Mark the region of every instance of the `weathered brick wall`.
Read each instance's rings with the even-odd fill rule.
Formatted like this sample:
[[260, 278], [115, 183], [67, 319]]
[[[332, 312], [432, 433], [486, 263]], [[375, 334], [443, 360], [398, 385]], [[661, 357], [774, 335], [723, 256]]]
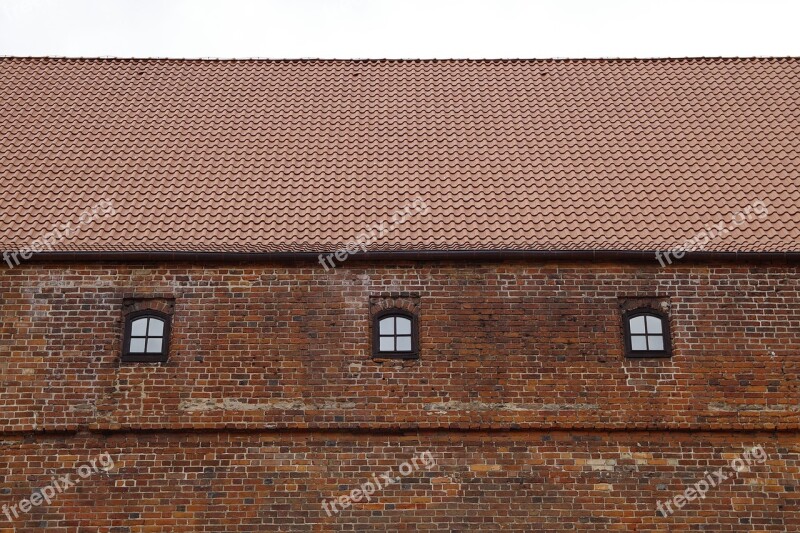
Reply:
[[[355, 435], [339, 432], [263, 432], [194, 434], [169, 433], [5, 438], [1, 454], [4, 463], [0, 505], [11, 506], [51, 483], [52, 478], [72, 474], [77, 483], [52, 497], [50, 505], [38, 505], [9, 523], [0, 513], [0, 531], [28, 531], [128, 533], [159, 531], [253, 532], [272, 531], [642, 531], [800, 531], [800, 436], [753, 432], [745, 435], [669, 432], [564, 432], [560, 431], [464, 432], [455, 441], [453, 432]], [[730, 464], [748, 448], [761, 445], [766, 461], [739, 465], [741, 471], [665, 516], [656, 508], [720, 468], [730, 475]], [[337, 513], [329, 504], [387, 473], [400, 480], [376, 491]], [[81, 465], [105, 452], [113, 459], [113, 469], [80, 478], [74, 474]], [[410, 460], [428, 453], [432, 459], [412, 468]]]
[[[366, 264], [353, 262], [328, 273], [320, 267], [272, 264], [239, 266], [145, 265], [28, 265], [0, 272], [0, 404], [3, 431], [139, 428], [398, 428], [796, 428], [800, 427], [800, 280], [796, 266], [704, 265], [679, 264], [669, 269], [641, 265], [529, 263], [491, 264], [450, 263]], [[375, 362], [369, 356], [369, 297], [378, 293], [418, 293], [420, 300], [421, 358], [415, 362]], [[167, 364], [119, 364], [122, 301], [132, 296], [174, 299], [175, 312], [170, 360]], [[672, 359], [632, 360], [623, 358], [619, 298], [653, 295], [669, 299], [674, 352]]]
[[[37, 489], [106, 451], [116, 462], [112, 472], [98, 472], [10, 522], [0, 514], [0, 531], [104, 531], [118, 533], [173, 531], [535, 530], [542, 531], [800, 531], [797, 507], [800, 412], [800, 279], [796, 266], [735, 264], [655, 266], [574, 263], [440, 263], [372, 264], [353, 262], [328, 273], [318, 267], [279, 264], [211, 265], [31, 264], [0, 272], [0, 505], [17, 506]], [[419, 361], [375, 361], [370, 358], [369, 297], [402, 293], [419, 297], [421, 352]], [[174, 309], [171, 354], [168, 364], [119, 364], [123, 307], [133, 298], [156, 298], [161, 309]], [[674, 354], [671, 359], [635, 360], [623, 358], [620, 306], [624, 299], [653, 296], [669, 302]], [[338, 514], [327, 515], [321, 506], [427, 450], [436, 463]], [[769, 457], [664, 517], [656, 507], [758, 444]]]

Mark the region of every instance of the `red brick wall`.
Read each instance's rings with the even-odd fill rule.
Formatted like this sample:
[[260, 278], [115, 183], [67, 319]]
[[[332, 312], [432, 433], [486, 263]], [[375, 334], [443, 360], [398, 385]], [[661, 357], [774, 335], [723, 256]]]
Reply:
[[[800, 531], [800, 436], [783, 434], [722, 435], [711, 433], [533, 431], [453, 434], [437, 432], [402, 436], [387, 434], [358, 435], [330, 432], [308, 434], [270, 432], [191, 434], [174, 433], [4, 439], [3, 458], [7, 463], [0, 504], [12, 505], [38, 489], [106, 451], [113, 459], [114, 469], [90, 476], [9, 524], [3, 515], [0, 523], [21, 531], [89, 532], [210, 531], [472, 531]], [[725, 468], [746, 449], [761, 444], [768, 460], [752, 464], [670, 515], [660, 515], [656, 505], [681, 493], [716, 469]], [[413, 469], [408, 476], [337, 513], [324, 511], [321, 503], [346, 495], [385, 471], [396, 478], [403, 463], [430, 451], [433, 467]]]
[[[668, 270], [648, 265], [540, 263], [477, 264], [453, 263], [368, 264], [353, 262], [328, 273], [320, 267], [265, 264], [240, 266], [31, 264], [0, 272], [0, 426], [5, 478], [0, 485], [0, 503], [12, 505], [55, 474], [105, 450], [124, 466], [113, 474], [93, 476], [16, 524], [18, 530], [33, 530], [45, 523], [56, 531], [189, 531], [265, 531], [279, 524], [282, 530], [420, 529], [457, 531], [514, 529], [663, 531], [693, 529], [724, 531], [799, 531], [796, 494], [800, 420], [800, 277], [796, 266], [706, 265], [677, 264]], [[419, 297], [421, 356], [418, 361], [375, 361], [370, 358], [369, 297], [402, 293]], [[119, 364], [123, 308], [131, 297], [174, 302], [171, 354], [168, 364]], [[669, 302], [674, 355], [671, 359], [633, 360], [623, 358], [620, 310], [624, 298], [655, 297]], [[357, 488], [377, 467], [396, 466], [426, 448], [434, 454], [438, 466], [413, 483], [382, 492], [380, 500], [327, 518], [320, 502]], [[669, 517], [656, 516], [655, 500], [668, 498], [749, 445], [763, 444], [771, 460]]]
[[[675, 267], [562, 264], [432, 264], [364, 267], [355, 263], [329, 273], [320, 268], [273, 265], [239, 267], [143, 266], [27, 266], [0, 273], [0, 343], [2, 430], [142, 427], [146, 428], [215, 427], [416, 428], [460, 427], [601, 428], [800, 428], [800, 281], [796, 267], [688, 266]], [[421, 359], [409, 362], [374, 362], [369, 355], [369, 296], [385, 292], [410, 292], [420, 296]], [[133, 296], [174, 298], [175, 311], [170, 361], [165, 365], [119, 364], [122, 299]], [[645, 295], [669, 298], [675, 356], [665, 360], [623, 359], [619, 298]]]

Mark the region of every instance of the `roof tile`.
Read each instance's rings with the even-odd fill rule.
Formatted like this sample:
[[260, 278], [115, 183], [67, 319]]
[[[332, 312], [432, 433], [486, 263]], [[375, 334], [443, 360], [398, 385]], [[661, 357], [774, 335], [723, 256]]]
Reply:
[[102, 199], [113, 200], [117, 214], [91, 223], [75, 236], [58, 242], [56, 249], [74, 251], [222, 251], [244, 252], [333, 250], [417, 198], [425, 199], [430, 211], [411, 218], [369, 246], [373, 250], [644, 250], [675, 248], [711, 224], [730, 221], [731, 213], [762, 200], [769, 210], [765, 219], [748, 222], [709, 242], [705, 249], [723, 251], [800, 251], [800, 186], [800, 59], [411, 61], [117, 60], [5, 58], [0, 60], [0, 247], [19, 249]]

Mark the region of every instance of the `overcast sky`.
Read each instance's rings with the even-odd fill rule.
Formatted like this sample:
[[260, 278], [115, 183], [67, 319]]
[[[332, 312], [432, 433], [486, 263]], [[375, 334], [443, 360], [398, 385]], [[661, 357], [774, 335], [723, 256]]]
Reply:
[[593, 0], [171, 0], [0, 0], [0, 55], [27, 56], [113, 57], [318, 58], [518, 58], [581, 57], [792, 56], [800, 56], [800, 2], [787, 0]]

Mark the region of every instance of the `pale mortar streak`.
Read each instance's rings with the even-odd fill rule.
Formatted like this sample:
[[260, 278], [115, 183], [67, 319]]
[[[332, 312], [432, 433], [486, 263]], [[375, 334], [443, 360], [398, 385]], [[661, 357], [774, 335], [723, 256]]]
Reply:
[[193, 412], [204, 412], [217, 410], [232, 411], [258, 411], [281, 410], [305, 411], [318, 410], [337, 410], [352, 409], [356, 407], [355, 402], [345, 402], [327, 401], [320, 403], [309, 403], [299, 400], [290, 401], [284, 400], [265, 402], [246, 402], [236, 399], [225, 398], [227, 399], [194, 399], [182, 401], [179, 406], [180, 411]]
[[435, 412], [468, 411], [559, 411], [565, 410], [578, 411], [586, 410], [584, 411], [599, 409], [599, 404], [586, 404], [576, 403], [554, 404], [537, 404], [495, 403], [473, 402], [450, 401], [441, 403], [429, 404], [424, 404], [424, 410]]
[[748, 411], [771, 412], [795, 412], [800, 411], [800, 405], [777, 404], [775, 405], [751, 404], [732, 404], [721, 402], [713, 402], [708, 404], [708, 409], [711, 411], [722, 412], [743, 412]]

